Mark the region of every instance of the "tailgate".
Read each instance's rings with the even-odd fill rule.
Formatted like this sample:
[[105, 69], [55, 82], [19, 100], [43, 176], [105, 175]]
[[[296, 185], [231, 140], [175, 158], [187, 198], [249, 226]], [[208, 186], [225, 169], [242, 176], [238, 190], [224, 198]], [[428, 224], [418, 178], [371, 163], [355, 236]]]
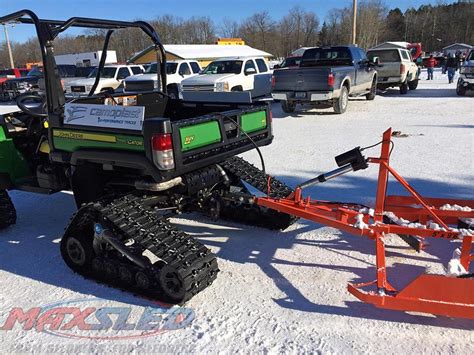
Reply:
[[378, 76], [380, 78], [379, 81], [383, 78], [388, 77], [396, 77], [400, 76], [400, 68], [401, 62], [385, 62], [380, 64], [383, 66], [377, 68]]
[[[215, 113], [191, 119], [177, 121], [172, 123], [172, 132], [176, 171], [180, 173], [189, 171], [215, 163], [221, 162], [227, 158], [255, 148], [254, 144], [249, 140], [248, 135], [258, 146], [270, 144], [273, 138], [271, 127], [271, 113], [268, 105], [259, 105], [243, 109], [239, 109]], [[235, 122], [240, 126], [240, 131]]]
[[327, 79], [331, 68], [323, 67], [321, 68], [308, 68], [288, 69], [276, 70], [274, 73], [274, 78], [275, 82], [273, 92], [283, 91], [288, 91], [292, 92], [301, 91], [328, 91], [329, 87], [327, 84]]

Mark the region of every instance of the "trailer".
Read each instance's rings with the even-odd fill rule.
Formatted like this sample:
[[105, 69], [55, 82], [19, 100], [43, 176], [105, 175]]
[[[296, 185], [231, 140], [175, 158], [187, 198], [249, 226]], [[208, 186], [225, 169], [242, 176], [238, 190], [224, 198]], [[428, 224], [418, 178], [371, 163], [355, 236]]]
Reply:
[[[55, 55], [56, 65], [74, 65], [78, 67], [94, 67], [99, 65], [100, 59], [102, 55], [102, 50], [98, 51], [90, 52], [67, 54], [61, 55]], [[113, 64], [117, 63], [117, 58], [116, 51], [112, 50], [107, 50], [105, 64]]]

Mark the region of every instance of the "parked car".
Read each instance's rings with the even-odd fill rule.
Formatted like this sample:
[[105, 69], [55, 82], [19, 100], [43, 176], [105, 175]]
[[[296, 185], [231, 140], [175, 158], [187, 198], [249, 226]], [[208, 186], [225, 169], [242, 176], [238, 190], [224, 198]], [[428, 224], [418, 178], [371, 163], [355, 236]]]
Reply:
[[471, 50], [463, 64], [460, 68], [459, 77], [457, 84], [457, 88], [456, 91], [459, 96], [464, 96], [467, 90], [474, 90], [474, 50]]
[[[68, 84], [81, 78], [85, 78], [89, 76], [91, 72], [96, 68], [94, 67], [77, 67], [74, 65], [60, 65], [60, 71], [61, 83], [64, 91]], [[43, 76], [38, 81], [38, 91], [43, 94], [45, 90], [45, 81]]]
[[299, 67], [301, 60], [302, 57], [300, 56], [291, 56], [286, 58], [280, 63], [282, 64], [276, 65], [275, 64], [274, 69], [289, 68]]
[[28, 74], [29, 70], [25, 68], [15, 68], [11, 69], [8, 69], [0, 70], [0, 100], [4, 100], [9, 99], [5, 92], [6, 89], [4, 83], [12, 79], [24, 77]]
[[[143, 66], [139, 65], [105, 65], [101, 73], [101, 77], [94, 93], [95, 94], [102, 92], [114, 93], [118, 89], [122, 87], [123, 81], [131, 75], [140, 74], [144, 72]], [[87, 78], [71, 81], [65, 85], [67, 95], [74, 96], [83, 96], [88, 95], [94, 84], [98, 68], [95, 68], [89, 75]]]
[[263, 57], [237, 57], [233, 58], [225, 58], [213, 61], [202, 71], [196, 76], [186, 79], [181, 82], [181, 90], [184, 92], [216, 92], [249, 91], [253, 98], [265, 96], [271, 94], [271, 73]]
[[[15, 100], [20, 95], [28, 93], [35, 93], [44, 91], [44, 84], [43, 67], [35, 67], [28, 71], [27, 76], [7, 80], [2, 87], [1, 95], [4, 99], [11, 100]], [[74, 65], [57, 65], [58, 72], [62, 80], [63, 85], [72, 79], [76, 79], [81, 76], [85, 76], [91, 70], [88, 68], [79, 68]]]
[[29, 71], [28, 69], [24, 68], [14, 68], [12, 69], [8, 69], [0, 70], [0, 85], [1, 85], [5, 82], [10, 79], [23, 77], [27, 75]]
[[[179, 86], [183, 80], [193, 76], [198, 75], [201, 70], [200, 64], [196, 61], [176, 60], [178, 61], [167, 61], [166, 65], [167, 83], [168, 94], [174, 98], [178, 98], [179, 90]], [[124, 92], [136, 92], [151, 91], [159, 89], [158, 86], [157, 67], [157, 63], [152, 63], [143, 74], [133, 75], [127, 78], [124, 82]]]
[[289, 113], [294, 112], [297, 104], [308, 104], [314, 106], [333, 106], [335, 113], [345, 113], [349, 97], [366, 95], [367, 100], [373, 100], [376, 94], [377, 74], [376, 63], [370, 62], [362, 49], [357, 47], [336, 46], [324, 48], [310, 48], [304, 52], [299, 68], [290, 70], [284, 69], [274, 70], [272, 81], [273, 90], [272, 95], [275, 100], [280, 100], [283, 111]]
[[370, 61], [378, 60], [380, 66], [377, 70], [378, 74], [378, 80], [377, 87], [382, 90], [385, 90], [390, 87], [399, 87], [400, 94], [406, 94], [409, 88], [411, 90], [415, 90], [418, 85], [418, 66], [413, 61], [409, 50], [401, 48], [386, 48], [382, 49], [371, 49], [366, 53]]
[[[29, 92], [33, 92], [38, 91], [38, 83], [39, 79], [43, 77], [43, 67], [34, 67], [28, 72], [26, 76], [9, 79], [3, 83], [2, 90], [2, 95], [3, 99], [8, 100], [13, 100], [21, 94]], [[61, 67], [58, 66], [59, 71]]]

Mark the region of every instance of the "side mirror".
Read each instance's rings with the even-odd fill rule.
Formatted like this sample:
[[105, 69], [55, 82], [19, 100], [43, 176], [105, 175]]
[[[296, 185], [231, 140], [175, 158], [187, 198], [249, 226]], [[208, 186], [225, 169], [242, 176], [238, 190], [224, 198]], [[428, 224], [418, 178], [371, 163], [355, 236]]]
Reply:
[[278, 64], [274, 65], [273, 69], [279, 69], [282, 67]]
[[247, 68], [245, 71], [245, 75], [251, 75], [256, 74], [256, 69], [254, 68]]
[[380, 64], [380, 62], [379, 57], [373, 57], [373, 64], [376, 64], [374, 65], [379, 66]]

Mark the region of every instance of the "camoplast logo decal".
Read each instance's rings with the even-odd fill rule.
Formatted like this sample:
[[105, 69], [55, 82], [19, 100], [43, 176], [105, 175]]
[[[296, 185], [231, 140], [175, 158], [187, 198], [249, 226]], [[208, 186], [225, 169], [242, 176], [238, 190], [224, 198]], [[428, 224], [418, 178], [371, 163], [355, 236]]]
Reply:
[[113, 128], [142, 131], [145, 109], [143, 106], [121, 106], [101, 105], [66, 103], [65, 108], [65, 113], [64, 124], [78, 125], [83, 126], [109, 128]]
[[74, 105], [72, 105], [68, 107], [67, 106], [66, 111], [67, 113], [65, 123], [67, 123], [73, 121], [77, 119], [80, 119], [85, 117], [85, 113], [87, 110], [87, 108], [82, 106]]

